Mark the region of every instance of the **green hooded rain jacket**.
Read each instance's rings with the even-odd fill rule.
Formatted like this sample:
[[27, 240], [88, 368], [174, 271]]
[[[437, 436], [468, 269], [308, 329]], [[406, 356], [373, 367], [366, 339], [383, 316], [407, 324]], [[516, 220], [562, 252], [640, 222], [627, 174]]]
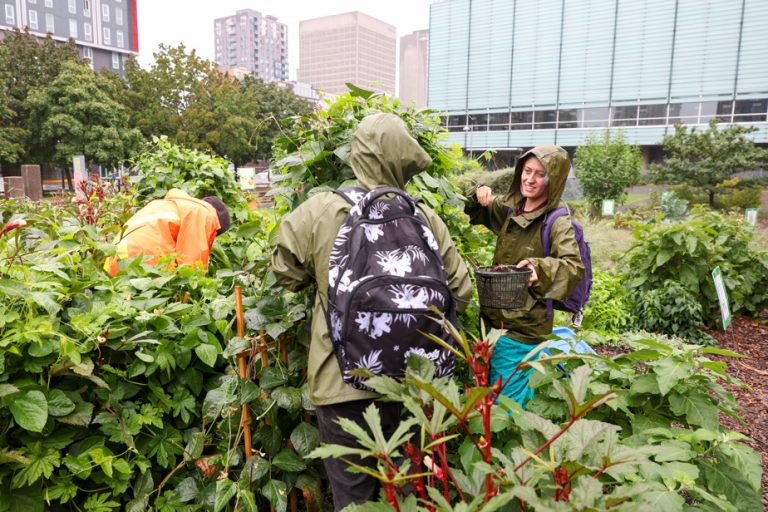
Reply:
[[[570, 163], [566, 151], [556, 145], [542, 145], [527, 152], [518, 159], [515, 167], [513, 183], [506, 195], [494, 197], [492, 203], [483, 208], [477, 201], [474, 191], [466, 194], [468, 199], [465, 209], [472, 223], [484, 225], [497, 235], [494, 264], [514, 265], [526, 258], [533, 264], [539, 281], [531, 287], [524, 307], [518, 310], [482, 309], [483, 317], [495, 327], [507, 330], [508, 337], [524, 343], [537, 344], [552, 332], [553, 320], [546, 318], [546, 299], [561, 300], [567, 298], [584, 275], [584, 269], [574, 231], [568, 216], [562, 216], [555, 220], [551, 234], [551, 255], [545, 258], [541, 236], [545, 215], [560, 203], [570, 168]], [[534, 155], [541, 161], [549, 176], [548, 201], [545, 207], [534, 212], [516, 215], [518, 207], [524, 199], [520, 191], [521, 176], [524, 160], [530, 155]]]
[[[341, 197], [329, 191], [314, 195], [281, 220], [277, 235], [277, 245], [272, 257], [271, 267], [280, 284], [292, 290], [299, 290], [314, 282], [318, 286], [313, 309], [308, 367], [308, 382], [312, 404], [319, 406], [375, 397], [375, 393], [355, 389], [343, 382], [327, 328], [324, 310], [327, 306], [328, 273], [330, 253], [339, 228], [348, 214], [350, 205]], [[383, 186], [394, 186], [404, 188], [406, 181], [431, 165], [431, 159], [410, 134], [402, 120], [393, 114], [377, 114], [365, 118], [359, 125], [351, 146], [351, 165], [360, 186], [369, 190]], [[466, 266], [453, 245], [448, 229], [434, 211], [420, 203], [420, 207], [429, 222], [440, 249], [450, 285], [459, 308], [463, 309], [471, 295], [471, 283]]]

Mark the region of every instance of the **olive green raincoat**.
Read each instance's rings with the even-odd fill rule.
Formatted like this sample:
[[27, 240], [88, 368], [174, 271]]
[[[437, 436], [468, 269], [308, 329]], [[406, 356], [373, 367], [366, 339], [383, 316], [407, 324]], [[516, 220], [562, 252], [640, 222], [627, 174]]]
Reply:
[[[317, 291], [313, 309], [311, 339], [308, 364], [308, 382], [312, 404], [321, 406], [374, 397], [374, 393], [355, 389], [343, 382], [327, 328], [324, 310], [327, 306], [328, 273], [330, 253], [339, 228], [348, 214], [350, 206], [342, 197], [330, 192], [317, 193], [281, 220], [277, 236], [277, 246], [272, 258], [272, 269], [280, 284], [295, 291], [315, 282]], [[377, 114], [365, 118], [360, 124], [354, 136], [351, 149], [351, 166], [360, 185], [368, 190], [382, 186], [394, 186], [403, 188], [408, 180], [431, 164], [431, 159], [410, 134], [400, 118], [392, 114]], [[471, 283], [466, 266], [453, 245], [448, 229], [439, 217], [428, 207], [420, 203], [420, 207], [431, 227], [440, 249], [450, 285], [459, 308], [463, 308], [471, 295]]]
[[[551, 234], [551, 255], [545, 258], [541, 237], [545, 215], [560, 203], [570, 168], [568, 156], [564, 149], [554, 145], [543, 145], [532, 149], [518, 159], [512, 186], [505, 196], [495, 196], [489, 207], [481, 207], [473, 192], [467, 195], [469, 199], [465, 209], [473, 224], [482, 224], [498, 235], [493, 264], [514, 265], [526, 258], [533, 264], [539, 281], [530, 288], [525, 305], [518, 310], [483, 309], [483, 317], [495, 327], [506, 329], [508, 337], [524, 343], [536, 344], [552, 332], [553, 320], [546, 318], [546, 299], [561, 300], [567, 298], [583, 276], [584, 270], [571, 222], [566, 215], [555, 220]], [[549, 176], [548, 199], [546, 207], [531, 213], [515, 214], [524, 198], [520, 192], [521, 177], [524, 160], [530, 155], [534, 155], [541, 161]]]

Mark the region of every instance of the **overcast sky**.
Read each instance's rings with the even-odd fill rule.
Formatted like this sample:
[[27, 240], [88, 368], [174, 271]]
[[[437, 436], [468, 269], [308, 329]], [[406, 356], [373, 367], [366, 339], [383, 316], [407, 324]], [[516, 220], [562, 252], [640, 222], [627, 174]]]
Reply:
[[288, 26], [290, 79], [295, 80], [298, 63], [298, 27], [300, 21], [328, 15], [338, 14], [357, 10], [397, 27], [398, 46], [401, 36], [429, 27], [429, 7], [433, 0], [221, 0], [192, 1], [188, 0], [138, 0], [139, 45], [140, 49], [139, 61], [143, 68], [149, 67], [153, 61], [152, 55], [162, 42], [174, 46], [183, 43], [188, 48], [194, 48], [201, 57], [214, 61], [214, 19], [234, 14], [237, 9], [253, 9], [265, 15], [273, 15]]

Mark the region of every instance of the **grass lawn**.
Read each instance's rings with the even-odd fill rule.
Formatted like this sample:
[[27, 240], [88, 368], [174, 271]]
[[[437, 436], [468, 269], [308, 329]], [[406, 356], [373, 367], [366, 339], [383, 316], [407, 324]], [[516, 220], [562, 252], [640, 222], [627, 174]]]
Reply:
[[608, 270], [616, 268], [619, 264], [619, 259], [624, 255], [631, 245], [634, 240], [630, 230], [618, 229], [613, 228], [613, 220], [589, 221], [585, 220], [583, 224], [585, 235], [585, 239], [590, 243], [593, 267], [603, 270]]

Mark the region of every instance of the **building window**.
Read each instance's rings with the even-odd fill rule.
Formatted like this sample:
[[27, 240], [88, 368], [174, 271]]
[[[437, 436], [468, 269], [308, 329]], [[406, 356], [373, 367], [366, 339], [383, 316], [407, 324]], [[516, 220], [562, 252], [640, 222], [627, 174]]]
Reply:
[[578, 113], [577, 109], [564, 109], [558, 111], [558, 128], [578, 128]]
[[112, 53], [112, 68], [115, 69], [119, 69], [120, 65], [119, 54], [115, 53]]
[[90, 0], [83, 0], [83, 15], [87, 17], [91, 17], [90, 4]]
[[83, 26], [84, 32], [84, 37], [86, 41], [91, 41], [93, 40], [92, 31], [92, 27], [90, 23], [86, 22], [85, 22]]
[[11, 25], [15, 25], [15, 14], [14, 7], [11, 5], [6, 4], [5, 7], [5, 18], [6, 24]]
[[611, 124], [611, 126], [635, 126], [636, 124], [638, 106], [634, 105], [632, 106], [621, 106], [613, 107], [613, 114]]
[[33, 30], [38, 30], [38, 21], [37, 12], [33, 10], [29, 10], [28, 14], [29, 22], [29, 28]]
[[102, 4], [102, 18], [104, 22], [109, 22], [110, 20], [110, 16], [109, 5], [105, 4]]
[[54, 16], [50, 13], [46, 13], [45, 18], [46, 16], [46, 31], [50, 33], [55, 33]]
[[768, 110], [768, 99], [765, 98], [759, 99], [739, 100], [735, 102], [734, 121], [739, 122], [759, 122], [766, 121], [766, 113]]
[[666, 104], [657, 104], [653, 105], [641, 105], [639, 108], [639, 115], [638, 113], [639, 120], [638, 124], [642, 126], [651, 125], [664, 125], [666, 122], [666, 111], [667, 107]]
[[489, 114], [489, 129], [493, 131], [505, 131], [509, 129], [509, 112], [505, 112], [501, 113], [493, 113]]
[[77, 12], [76, 7], [76, 0], [68, 0], [68, 12], [73, 14]]
[[529, 111], [521, 111], [517, 112], [511, 112], [511, 130], [531, 129], [532, 125], [533, 113]]
[[123, 24], [123, 10], [119, 8], [115, 8], [115, 20], [116, 24], [122, 26]]
[[53, 0], [45, 0], [45, 7], [53, 8]]
[[117, 29], [116, 34], [116, 44], [119, 48], [123, 48], [124, 46], [124, 39], [123, 32]]
[[78, 38], [78, 29], [77, 20], [73, 19], [69, 19], [69, 27], [70, 37], [74, 38]]
[[109, 45], [111, 45], [111, 32], [110, 28], [104, 26], [103, 31], [103, 43]]
[[547, 110], [543, 111], [538, 111], [534, 112], [534, 129], [546, 129], [555, 128], [555, 124], [557, 115], [557, 111], [553, 110]]

